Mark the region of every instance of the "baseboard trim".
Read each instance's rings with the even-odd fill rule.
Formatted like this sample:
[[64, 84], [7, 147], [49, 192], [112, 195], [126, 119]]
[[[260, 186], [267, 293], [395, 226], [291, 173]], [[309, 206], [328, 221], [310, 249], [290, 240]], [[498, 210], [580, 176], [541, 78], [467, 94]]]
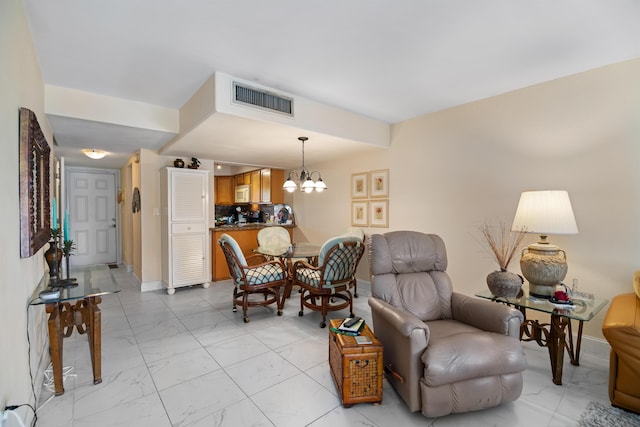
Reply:
[[[592, 356], [604, 359], [609, 359], [611, 348], [609, 344], [606, 340], [600, 338], [589, 336], [583, 335], [582, 340], [581, 350], [581, 354], [588, 354]], [[577, 337], [574, 333], [574, 339], [577, 340]]]
[[163, 289], [163, 286], [162, 281], [153, 281], [149, 282], [141, 283], [141, 292], [145, 292], [150, 291], [159, 290]]

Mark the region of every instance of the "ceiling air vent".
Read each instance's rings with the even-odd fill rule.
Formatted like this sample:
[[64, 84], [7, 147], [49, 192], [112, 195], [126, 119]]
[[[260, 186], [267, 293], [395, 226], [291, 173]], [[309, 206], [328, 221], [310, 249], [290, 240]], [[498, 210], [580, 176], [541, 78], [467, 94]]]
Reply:
[[235, 102], [244, 104], [293, 117], [293, 99], [274, 94], [263, 90], [259, 90], [236, 82], [233, 83], [234, 97]]

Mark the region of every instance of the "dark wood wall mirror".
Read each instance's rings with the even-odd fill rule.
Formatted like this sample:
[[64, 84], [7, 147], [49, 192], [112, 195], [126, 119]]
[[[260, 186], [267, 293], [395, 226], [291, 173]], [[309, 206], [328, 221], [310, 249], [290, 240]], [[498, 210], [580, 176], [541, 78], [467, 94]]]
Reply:
[[20, 150], [19, 154], [20, 170], [20, 225], [21, 233], [20, 248], [21, 258], [32, 257], [51, 237], [51, 208], [49, 187], [50, 183], [50, 148], [41, 129], [34, 112], [26, 108], [21, 108], [19, 113], [20, 127]]

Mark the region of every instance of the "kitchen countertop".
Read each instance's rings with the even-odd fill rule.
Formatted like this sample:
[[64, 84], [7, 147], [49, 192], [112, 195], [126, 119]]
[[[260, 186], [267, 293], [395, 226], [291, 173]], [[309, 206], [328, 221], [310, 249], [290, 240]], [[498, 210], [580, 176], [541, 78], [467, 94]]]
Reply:
[[296, 224], [288, 224], [266, 223], [247, 223], [245, 224], [227, 224], [215, 226], [210, 228], [211, 230], [220, 231], [235, 231], [242, 230], [261, 229], [267, 227], [275, 226], [279, 226], [287, 228], [294, 228]]

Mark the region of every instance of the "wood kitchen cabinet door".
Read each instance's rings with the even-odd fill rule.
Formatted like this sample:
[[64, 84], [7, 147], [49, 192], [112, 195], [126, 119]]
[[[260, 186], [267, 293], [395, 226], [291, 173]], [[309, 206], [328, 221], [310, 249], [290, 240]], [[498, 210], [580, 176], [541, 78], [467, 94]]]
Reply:
[[285, 180], [285, 171], [280, 169], [271, 169], [270, 184], [270, 198], [269, 202], [273, 204], [280, 204], [284, 203], [284, 190], [282, 186]]
[[230, 205], [234, 203], [234, 176], [216, 176], [215, 179], [215, 204], [220, 205]]
[[250, 173], [250, 199], [252, 203], [258, 203], [265, 200], [261, 199], [261, 170], [255, 170]]

